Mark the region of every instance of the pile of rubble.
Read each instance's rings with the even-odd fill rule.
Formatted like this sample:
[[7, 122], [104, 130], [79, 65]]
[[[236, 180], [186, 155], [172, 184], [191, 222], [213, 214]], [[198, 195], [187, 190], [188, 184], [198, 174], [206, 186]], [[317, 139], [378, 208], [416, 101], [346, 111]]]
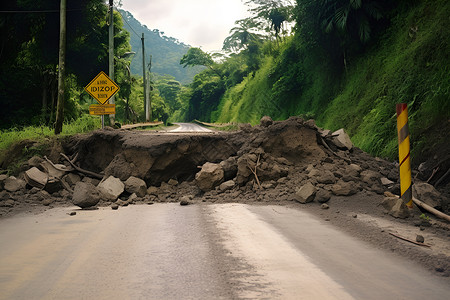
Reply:
[[[349, 196], [362, 192], [382, 195], [388, 191], [386, 198], [382, 204], [391, 215], [397, 217], [408, 217], [408, 211], [400, 199], [391, 196], [399, 194], [398, 167], [395, 163], [372, 157], [353, 146], [347, 134], [342, 130], [332, 132], [318, 128], [313, 120], [305, 121], [297, 116], [284, 121], [274, 122], [268, 117], [263, 117], [259, 126], [242, 125], [238, 132], [199, 136], [165, 135], [143, 135], [139, 133], [116, 130], [101, 130], [88, 135], [74, 137], [64, 148], [70, 158], [63, 153], [59, 162], [53, 162], [46, 158], [34, 157], [28, 161], [29, 169], [17, 177], [0, 175], [0, 206], [4, 212], [20, 205], [51, 205], [72, 203], [82, 208], [110, 205], [113, 209], [135, 203], [178, 202], [185, 204], [200, 202], [245, 202], [262, 201], [269, 202], [296, 201], [301, 203], [316, 202], [324, 204], [334, 196]], [[432, 186], [425, 183], [415, 183], [415, 195], [437, 208], [442, 208], [442, 198]]]

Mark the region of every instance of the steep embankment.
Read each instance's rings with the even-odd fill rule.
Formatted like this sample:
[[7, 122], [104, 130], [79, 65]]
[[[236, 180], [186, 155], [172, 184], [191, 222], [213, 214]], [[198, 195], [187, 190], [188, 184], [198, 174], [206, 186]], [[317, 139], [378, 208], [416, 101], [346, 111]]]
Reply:
[[277, 119], [283, 119], [290, 115], [301, 114], [316, 118], [318, 125], [331, 129], [344, 128], [348, 131], [356, 145], [372, 154], [395, 159], [397, 154], [395, 103], [408, 102], [409, 109], [413, 159], [416, 165], [429, 157], [431, 152], [440, 156], [439, 160], [449, 152], [445, 139], [449, 128], [450, 108], [450, 78], [449, 74], [450, 58], [450, 19], [448, 15], [450, 4], [446, 1], [422, 1], [403, 10], [393, 17], [387, 29], [361, 56], [347, 60], [347, 72], [335, 73], [324, 63], [317, 60], [317, 54], [309, 52], [299, 43], [299, 39], [293, 38], [288, 39], [270, 56], [265, 56], [261, 61], [259, 70], [245, 78], [241, 83], [228, 89], [222, 98], [217, 111], [211, 115], [213, 121], [226, 122], [231, 121], [257, 123], [262, 115], [269, 115]]

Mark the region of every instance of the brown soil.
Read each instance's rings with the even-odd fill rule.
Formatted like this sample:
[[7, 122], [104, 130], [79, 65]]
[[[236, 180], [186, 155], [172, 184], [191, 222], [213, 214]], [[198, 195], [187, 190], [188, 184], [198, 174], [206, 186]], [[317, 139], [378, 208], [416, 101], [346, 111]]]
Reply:
[[[146, 197], [135, 199], [131, 204], [150, 204], [156, 202], [177, 202], [188, 199], [190, 204], [239, 202], [257, 205], [275, 204], [284, 205], [306, 210], [376, 247], [388, 250], [424, 266], [439, 276], [450, 277], [450, 226], [448, 222], [442, 221], [427, 213], [431, 220], [430, 225], [422, 221], [420, 210], [415, 209], [408, 219], [396, 219], [390, 216], [380, 204], [384, 198], [383, 193], [387, 190], [398, 194], [398, 171], [394, 163], [373, 157], [356, 148], [349, 151], [338, 148], [329, 137], [323, 138], [313, 122], [295, 118], [286, 121], [255, 127], [245, 126], [237, 132], [187, 135], [105, 129], [85, 135], [79, 135], [54, 144], [52, 154], [61, 149], [72, 158], [76, 157], [76, 163], [82, 168], [107, 176], [112, 175], [124, 181], [130, 176], [142, 178], [152, 190]], [[225, 174], [225, 180], [241, 178], [241, 183], [228, 190], [223, 191], [218, 188], [205, 192], [200, 191], [194, 182], [195, 175], [206, 162], [220, 163], [230, 158], [252, 161], [252, 157], [259, 157], [261, 163], [257, 172], [262, 184], [260, 188], [252, 174], [242, 177], [242, 170], [230, 168]], [[71, 194], [65, 190], [51, 194], [53, 201], [44, 206], [37, 190], [29, 189], [7, 194], [0, 190], [0, 206], [8, 196], [15, 201], [12, 207], [0, 207], [0, 217], [7, 217], [22, 213], [37, 213], [50, 207], [71, 205]], [[355, 191], [347, 196], [338, 196], [332, 193], [326, 210], [316, 201], [305, 204], [297, 203], [295, 196], [295, 190], [309, 180], [319, 189], [331, 192], [337, 182], [349, 183]], [[363, 171], [372, 171], [395, 182], [389, 188], [382, 186], [378, 178], [368, 182], [360, 174], [351, 176], [347, 171], [350, 164], [358, 165]], [[388, 233], [394, 233], [415, 241], [417, 235], [422, 235], [429, 247], [420, 246], [398, 239]], [[336, 182], [326, 182], [321, 175], [332, 172]], [[92, 179], [80, 174], [82, 179], [97, 184], [98, 180]], [[308, 175], [312, 169], [317, 170], [317, 177], [312, 178]], [[23, 150], [18, 146], [13, 149], [17, 156]], [[442, 184], [441, 189], [448, 190], [448, 181]], [[102, 201], [99, 205], [110, 206], [111, 202]], [[128, 194], [120, 198], [126, 203]], [[442, 203], [448, 203], [448, 198], [444, 198]], [[167, 183], [172, 179], [179, 183]], [[27, 169], [26, 163], [20, 170]], [[8, 157], [15, 157], [13, 152]], [[59, 163], [67, 163], [60, 159]]]

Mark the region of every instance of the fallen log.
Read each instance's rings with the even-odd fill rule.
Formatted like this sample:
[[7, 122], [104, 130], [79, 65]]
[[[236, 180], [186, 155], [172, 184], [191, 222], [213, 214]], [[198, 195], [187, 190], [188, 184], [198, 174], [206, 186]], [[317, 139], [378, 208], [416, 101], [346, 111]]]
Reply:
[[72, 162], [65, 154], [61, 153], [60, 154], [61, 156], [68, 161], [71, 166], [77, 171], [98, 179], [102, 179], [103, 177], [103, 176], [97, 173], [83, 169], [77, 166], [73, 163]]
[[450, 222], [450, 216], [445, 214], [442, 212], [436, 209], [435, 209], [427, 204], [413, 197], [413, 202], [418, 206], [433, 214], [438, 217], [447, 221]]

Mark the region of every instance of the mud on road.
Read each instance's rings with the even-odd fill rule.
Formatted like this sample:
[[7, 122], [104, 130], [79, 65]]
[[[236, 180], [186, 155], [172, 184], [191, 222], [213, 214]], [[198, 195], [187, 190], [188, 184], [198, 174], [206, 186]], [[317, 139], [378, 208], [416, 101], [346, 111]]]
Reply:
[[[115, 208], [135, 204], [150, 204], [158, 202], [180, 202], [184, 204], [230, 203], [235, 202], [259, 205], [271, 204], [288, 206], [306, 210], [374, 245], [413, 260], [440, 276], [450, 277], [450, 233], [449, 224], [419, 210], [408, 211], [404, 206], [398, 204], [392, 194], [399, 195], [398, 168], [395, 163], [373, 157], [353, 146], [345, 134], [334, 134], [316, 127], [314, 121], [293, 117], [285, 121], [275, 122], [265, 116], [259, 126], [242, 125], [239, 131], [233, 132], [188, 135], [106, 129], [61, 140], [48, 150], [46, 159], [42, 157], [33, 157], [19, 168], [22, 172], [13, 178], [3, 175], [0, 179], [0, 217], [9, 217], [21, 212], [35, 212], [57, 206], [72, 205], [74, 199], [83, 197], [95, 200], [93, 206], [111, 206]], [[30, 186], [30, 179], [26, 185], [26, 171], [34, 167], [45, 173], [49, 173], [49, 164], [72, 170], [63, 173], [59, 179], [40, 188]], [[448, 197], [433, 190], [426, 194], [435, 207], [448, 212]], [[417, 235], [423, 236], [428, 247], [419, 246], [393, 237], [390, 232], [415, 240]], [[0, 167], [5, 168], [22, 149], [18, 146], [12, 149]], [[79, 170], [75, 170], [58, 152], [63, 152]], [[111, 179], [115, 182], [114, 187], [105, 187], [106, 181]], [[6, 187], [14, 182], [18, 188]], [[118, 192], [114, 191], [117, 185], [123, 186]]]

